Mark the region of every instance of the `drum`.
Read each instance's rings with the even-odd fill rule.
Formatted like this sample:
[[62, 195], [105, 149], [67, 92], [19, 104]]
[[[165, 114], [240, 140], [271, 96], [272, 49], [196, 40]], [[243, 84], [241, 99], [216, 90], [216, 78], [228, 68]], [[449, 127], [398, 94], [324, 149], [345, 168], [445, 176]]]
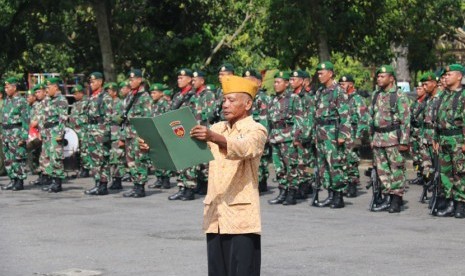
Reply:
[[63, 141], [64, 158], [63, 162], [65, 171], [66, 170], [71, 171], [75, 170], [79, 170], [79, 141], [78, 137], [76, 133], [73, 129], [66, 127], [65, 128], [65, 133]]

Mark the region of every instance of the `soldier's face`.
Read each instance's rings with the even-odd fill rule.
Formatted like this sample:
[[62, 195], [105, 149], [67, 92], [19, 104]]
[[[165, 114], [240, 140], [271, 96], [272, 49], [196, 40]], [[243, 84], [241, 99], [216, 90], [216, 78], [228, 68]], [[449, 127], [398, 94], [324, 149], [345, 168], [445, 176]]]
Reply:
[[40, 90], [36, 90], [35, 94], [37, 99], [40, 100], [42, 100], [45, 96], [45, 91], [42, 89], [38, 89]]
[[8, 84], [6, 84], [5, 87], [5, 91], [7, 95], [11, 97], [16, 91], [16, 85]]
[[394, 82], [394, 79], [392, 75], [388, 73], [379, 73], [377, 76], [377, 85], [381, 88], [385, 88]]
[[101, 88], [102, 84], [102, 80], [100, 79], [91, 79], [90, 82], [90, 86], [92, 91], [95, 91]]
[[226, 76], [232, 75], [232, 72], [226, 71], [220, 71], [218, 74], [218, 79], [220, 83], [222, 82], [222, 78]]
[[153, 101], [157, 101], [161, 98], [163, 97], [163, 93], [162, 91], [154, 90], [155, 91], [151, 91], [151, 96], [153, 100]]
[[26, 99], [29, 105], [32, 105], [36, 100], [36, 99], [35, 95], [28, 95]]
[[228, 122], [233, 123], [242, 118], [247, 117], [248, 113], [252, 106], [252, 100], [247, 94], [243, 93], [232, 93], [224, 95], [223, 100], [222, 109], [223, 107], [223, 113], [225, 118]]
[[329, 70], [319, 70], [318, 73], [318, 78], [321, 84], [326, 85], [330, 83], [334, 74], [333, 71]]
[[440, 84], [441, 82], [442, 87], [446, 87], [445, 76], [446, 75], [442, 75], [440, 79]]
[[301, 87], [303, 84], [303, 78], [297, 77], [291, 77], [289, 81], [291, 87], [294, 89]]
[[200, 77], [194, 77], [192, 80], [192, 82], [193, 86], [197, 89], [203, 86], [205, 82], [204, 78]]
[[426, 93], [427, 93], [431, 94], [436, 86], [438, 82], [430, 80], [432, 81], [428, 81], [422, 82], [422, 86]]
[[353, 84], [350, 82], [341, 82], [338, 84], [340, 84], [342, 88], [346, 91], [348, 91], [349, 88], [353, 87]]
[[192, 80], [192, 78], [188, 76], [179, 75], [177, 79], [177, 83], [179, 88], [184, 88], [191, 84]]
[[274, 83], [274, 89], [277, 94], [281, 93], [285, 91], [289, 85], [289, 81], [286, 80], [281, 78], [275, 78]]
[[142, 78], [140, 77], [132, 77], [130, 78], [129, 79], [129, 85], [131, 89], [136, 89], [140, 86], [142, 82]]
[[53, 84], [51, 84], [47, 86], [47, 92], [49, 96], [54, 97], [58, 89], [57, 85]]
[[84, 93], [80, 92], [75, 92], [74, 95], [73, 95], [76, 101], [79, 101], [83, 99]]
[[448, 88], [452, 88], [456, 86], [460, 83], [462, 78], [462, 74], [460, 72], [456, 71], [450, 71], [445, 73], [445, 79], [446, 87]]
[[130, 90], [128, 86], [125, 86], [121, 88], [120, 91], [122, 97], [126, 97], [128, 94]]
[[422, 87], [424, 86], [420, 86], [416, 88], [417, 97], [420, 98], [424, 96], [426, 92], [424, 88]]

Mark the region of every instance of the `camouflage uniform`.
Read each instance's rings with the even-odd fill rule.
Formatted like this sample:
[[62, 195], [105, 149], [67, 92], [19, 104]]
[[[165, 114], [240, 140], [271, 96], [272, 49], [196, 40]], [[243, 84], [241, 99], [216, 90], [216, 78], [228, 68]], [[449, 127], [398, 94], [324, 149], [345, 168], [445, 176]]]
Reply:
[[411, 144], [410, 150], [413, 162], [413, 165], [418, 177], [422, 177], [423, 170], [421, 159], [420, 147], [421, 143], [420, 129], [422, 123], [423, 113], [425, 109], [427, 101], [427, 94], [421, 99], [417, 99], [410, 107], [411, 120], [410, 137], [410, 146]]
[[74, 130], [78, 136], [79, 144], [80, 166], [82, 169], [89, 170], [90, 168], [87, 162], [89, 158], [88, 147], [86, 136], [88, 119], [88, 97], [84, 96], [80, 101], [76, 101], [73, 105], [70, 112], [69, 117], [68, 127]]
[[[269, 133], [269, 127], [267, 118], [269, 106], [271, 102], [271, 97], [267, 95], [266, 90], [260, 89], [257, 94], [254, 100], [252, 108], [252, 118], [257, 122], [263, 125]], [[258, 174], [259, 186], [263, 191], [267, 191], [267, 180], [269, 176], [269, 171], [268, 166], [271, 160], [271, 149], [269, 143], [267, 143], [264, 149], [263, 154], [260, 160], [259, 170]]]
[[[28, 166], [32, 174], [33, 173], [41, 173], [39, 161], [40, 156], [41, 152], [41, 143], [38, 144], [37, 147], [33, 146], [29, 146], [29, 142], [28, 140], [27, 153], [27, 160]], [[38, 100], [34, 102], [32, 106], [29, 106], [29, 115], [30, 121], [34, 121], [34, 118], [37, 118], [40, 111], [41, 105], [40, 100], [39, 102]]]
[[[170, 103], [166, 100], [164, 98], [160, 98], [157, 102], [153, 102], [152, 105], [152, 117], [154, 117], [165, 113], [169, 111]], [[169, 170], [155, 169], [155, 175], [158, 179], [167, 178], [169, 179], [171, 175], [171, 171]]]
[[110, 168], [111, 174], [113, 178], [122, 178], [126, 172], [125, 159], [125, 152], [124, 148], [119, 147], [119, 143], [121, 135], [120, 131], [121, 127], [120, 124], [122, 115], [124, 111], [123, 106], [123, 101], [118, 98], [114, 98], [112, 104], [112, 108], [111, 113], [112, 121], [110, 129], [111, 135], [111, 140], [110, 163]]

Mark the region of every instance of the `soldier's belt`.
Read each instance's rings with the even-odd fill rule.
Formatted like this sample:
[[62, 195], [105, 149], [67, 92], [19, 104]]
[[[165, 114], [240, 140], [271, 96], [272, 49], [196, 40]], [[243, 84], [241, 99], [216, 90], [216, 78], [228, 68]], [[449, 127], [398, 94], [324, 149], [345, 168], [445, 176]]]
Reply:
[[96, 124], [103, 124], [103, 119], [101, 118], [89, 118], [88, 123], [89, 124], [95, 125]]
[[392, 125], [385, 127], [374, 127], [374, 131], [380, 133], [387, 133], [395, 130], [399, 130], [400, 129], [400, 125], [396, 124], [397, 125]]
[[20, 128], [22, 125], [22, 123], [16, 123], [14, 124], [2, 124], [2, 128], [5, 130], [9, 130], [17, 128]]
[[292, 123], [282, 122], [283, 121], [279, 122], [271, 123], [271, 124], [273, 128], [285, 128], [289, 126], [290, 126], [294, 125]]
[[49, 129], [47, 128], [52, 128], [59, 125], [59, 122], [57, 121], [53, 122], [48, 122], [44, 123], [44, 128]]
[[438, 134], [441, 136], [446, 136], [461, 135], [463, 131], [463, 129], [461, 128], [457, 129], [438, 129]]
[[334, 125], [338, 123], [338, 119], [326, 119], [316, 118], [316, 123], [319, 125]]

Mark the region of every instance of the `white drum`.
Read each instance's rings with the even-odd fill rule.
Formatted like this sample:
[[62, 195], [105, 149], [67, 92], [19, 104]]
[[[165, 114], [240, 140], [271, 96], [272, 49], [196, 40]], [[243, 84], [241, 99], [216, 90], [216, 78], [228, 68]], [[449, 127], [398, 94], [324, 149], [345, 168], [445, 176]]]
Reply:
[[64, 158], [71, 157], [75, 152], [76, 154], [79, 150], [79, 141], [78, 137], [76, 133], [73, 129], [66, 127], [65, 126], [64, 145]]

